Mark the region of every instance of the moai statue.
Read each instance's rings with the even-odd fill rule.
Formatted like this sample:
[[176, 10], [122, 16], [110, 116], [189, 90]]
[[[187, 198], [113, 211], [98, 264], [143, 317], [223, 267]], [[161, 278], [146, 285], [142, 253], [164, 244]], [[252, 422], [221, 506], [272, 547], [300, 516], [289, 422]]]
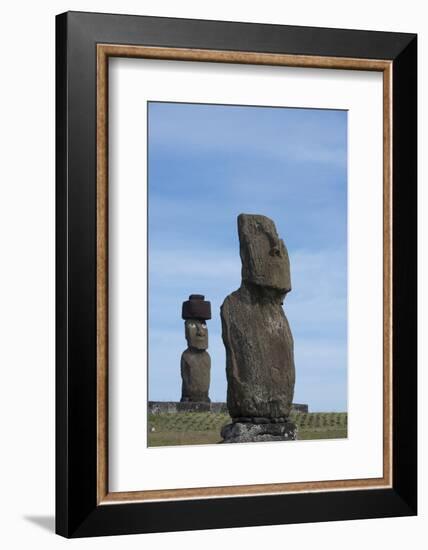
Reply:
[[208, 329], [205, 321], [211, 318], [211, 305], [209, 301], [204, 301], [205, 296], [194, 294], [189, 296], [189, 300], [184, 302], [182, 308], [182, 317], [185, 321], [185, 336], [189, 347], [182, 353], [181, 360], [182, 392], [181, 402], [201, 402], [210, 403], [209, 393], [211, 362], [210, 356], [207, 351], [208, 345]]
[[296, 439], [296, 426], [289, 419], [295, 385], [295, 372], [292, 334], [282, 306], [285, 296], [291, 289], [289, 258], [284, 242], [278, 236], [274, 222], [263, 215], [240, 214], [238, 218], [238, 228], [242, 266], [242, 279], [240, 288], [225, 298], [221, 308], [222, 336], [226, 350], [227, 406], [233, 422], [222, 429], [223, 442], [269, 441]]

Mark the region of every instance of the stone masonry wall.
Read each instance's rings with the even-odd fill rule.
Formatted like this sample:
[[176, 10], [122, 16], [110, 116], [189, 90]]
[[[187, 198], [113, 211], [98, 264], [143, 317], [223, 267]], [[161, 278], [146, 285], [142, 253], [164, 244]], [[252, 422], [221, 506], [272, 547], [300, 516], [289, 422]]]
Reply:
[[[228, 412], [227, 406], [225, 402], [213, 402], [209, 403], [197, 402], [182, 402], [160, 401], [149, 401], [148, 410], [149, 414], [174, 413], [185, 412], [201, 412], [224, 413]], [[292, 408], [292, 412], [296, 412], [305, 413], [309, 412], [308, 405], [306, 404], [301, 404], [293, 403]]]

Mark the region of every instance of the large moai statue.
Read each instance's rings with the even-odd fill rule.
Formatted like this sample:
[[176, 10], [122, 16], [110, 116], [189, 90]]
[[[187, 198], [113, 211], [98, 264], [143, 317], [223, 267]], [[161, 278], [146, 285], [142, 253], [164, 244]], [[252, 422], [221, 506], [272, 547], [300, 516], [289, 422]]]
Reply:
[[210, 403], [209, 393], [211, 362], [210, 356], [207, 351], [208, 345], [208, 332], [206, 320], [211, 319], [211, 305], [209, 301], [205, 301], [203, 295], [194, 294], [189, 296], [189, 300], [184, 302], [182, 308], [182, 317], [185, 321], [185, 336], [189, 347], [182, 353], [181, 360], [182, 392], [181, 402], [197, 402]]
[[291, 289], [289, 258], [283, 240], [279, 238], [273, 220], [261, 215], [240, 214], [238, 218], [238, 228], [242, 266], [242, 279], [240, 288], [225, 298], [221, 308], [222, 336], [226, 350], [227, 406], [233, 422], [222, 429], [223, 442], [269, 441], [296, 439], [296, 427], [289, 419], [295, 385], [295, 372], [292, 334], [282, 306], [285, 296]]

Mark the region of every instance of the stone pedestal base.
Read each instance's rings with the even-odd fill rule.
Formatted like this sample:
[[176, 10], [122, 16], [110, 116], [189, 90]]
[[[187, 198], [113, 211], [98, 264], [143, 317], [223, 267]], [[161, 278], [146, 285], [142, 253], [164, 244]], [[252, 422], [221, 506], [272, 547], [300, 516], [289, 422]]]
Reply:
[[223, 427], [221, 433], [223, 439], [223, 443], [239, 443], [252, 442], [275, 441], [284, 441], [297, 439], [297, 426], [292, 422], [288, 421], [282, 422], [272, 421], [272, 419], [263, 419], [262, 423], [236, 421]]

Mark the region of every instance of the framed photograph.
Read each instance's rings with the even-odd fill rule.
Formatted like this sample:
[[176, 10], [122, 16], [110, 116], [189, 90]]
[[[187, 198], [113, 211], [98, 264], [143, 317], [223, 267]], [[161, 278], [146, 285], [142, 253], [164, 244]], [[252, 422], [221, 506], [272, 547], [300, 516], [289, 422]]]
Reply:
[[57, 217], [56, 530], [62, 536], [75, 537], [403, 516], [417, 514], [416, 269], [416, 100], [417, 36], [411, 34], [70, 12], [56, 16]]

